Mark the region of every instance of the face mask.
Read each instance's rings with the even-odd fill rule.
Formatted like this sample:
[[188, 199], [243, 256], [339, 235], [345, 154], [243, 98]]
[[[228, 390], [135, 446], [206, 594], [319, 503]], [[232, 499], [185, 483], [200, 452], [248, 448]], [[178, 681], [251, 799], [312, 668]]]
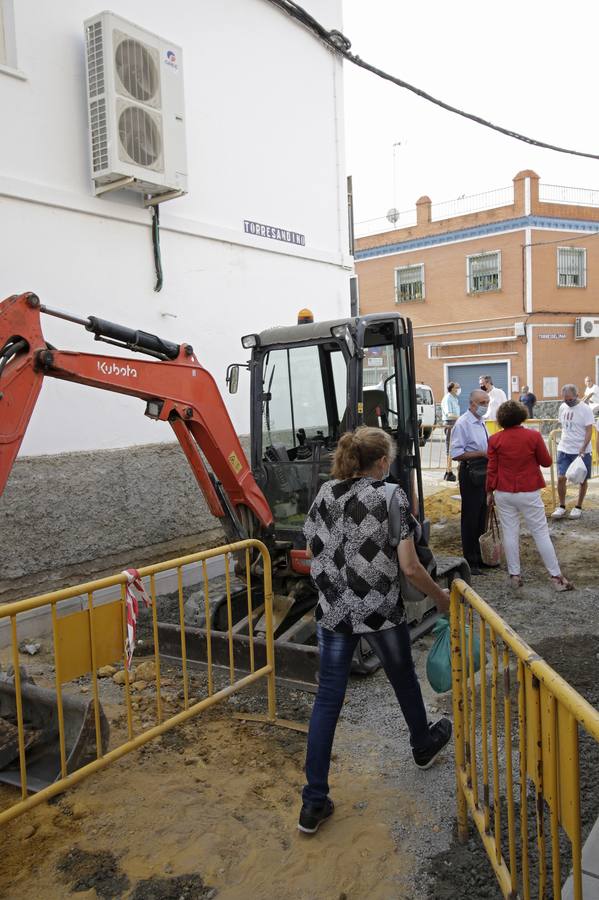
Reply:
[[459, 396], [461, 393], [461, 388], [457, 388], [455, 394], [456, 392], [456, 396]]
[[568, 399], [564, 401], [569, 407], [574, 407], [577, 403], [578, 402], [577, 398], [573, 399]]
[[488, 406], [486, 405], [479, 404], [476, 408], [476, 414], [480, 417], [481, 417], [485, 416], [488, 410]]

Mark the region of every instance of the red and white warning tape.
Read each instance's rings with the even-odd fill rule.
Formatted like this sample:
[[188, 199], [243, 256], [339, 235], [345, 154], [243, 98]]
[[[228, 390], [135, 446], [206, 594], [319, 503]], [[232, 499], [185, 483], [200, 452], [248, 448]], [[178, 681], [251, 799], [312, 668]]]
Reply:
[[141, 600], [146, 608], [151, 607], [151, 600], [146, 591], [138, 571], [134, 568], [128, 568], [121, 573], [127, 577], [126, 590], [126, 602], [127, 636], [125, 643], [125, 649], [126, 667], [130, 671], [136, 640], [136, 630], [139, 607], [139, 601]]

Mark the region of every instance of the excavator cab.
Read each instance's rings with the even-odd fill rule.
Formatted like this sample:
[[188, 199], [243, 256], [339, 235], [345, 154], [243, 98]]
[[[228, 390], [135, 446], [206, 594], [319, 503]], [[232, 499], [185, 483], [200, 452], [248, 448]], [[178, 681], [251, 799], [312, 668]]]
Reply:
[[303, 526], [308, 511], [323, 482], [330, 478], [333, 455], [340, 435], [362, 424], [382, 428], [393, 437], [398, 451], [389, 479], [402, 485], [408, 496], [413, 498], [415, 514], [422, 519], [421, 491], [411, 327], [410, 323], [396, 313], [320, 322], [311, 321], [289, 327], [277, 327], [242, 338], [242, 345], [251, 348], [251, 465], [254, 477], [265, 495], [273, 512], [276, 540], [289, 542], [297, 549], [304, 547]]

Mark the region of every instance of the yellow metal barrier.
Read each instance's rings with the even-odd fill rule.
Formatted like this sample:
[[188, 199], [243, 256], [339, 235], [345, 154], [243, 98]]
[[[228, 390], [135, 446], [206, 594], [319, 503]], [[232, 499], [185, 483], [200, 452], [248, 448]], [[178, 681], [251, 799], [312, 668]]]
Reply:
[[[550, 427], [554, 426], [557, 421], [556, 419], [528, 419], [523, 423], [525, 427], [540, 431], [543, 435], [543, 431]], [[497, 421], [485, 421], [486, 427], [489, 436], [503, 430]]]
[[[447, 465], [446, 438], [446, 426], [437, 424], [432, 427], [431, 434], [425, 445], [420, 448], [421, 469], [446, 469]], [[546, 436], [548, 429], [554, 427], [558, 420], [554, 419], [529, 419], [524, 423], [526, 427], [536, 429]], [[485, 423], [489, 436], [501, 430], [497, 422], [493, 421]], [[455, 470], [458, 464], [454, 462], [452, 465]]]
[[[450, 620], [451, 626], [453, 710], [454, 715], [458, 837], [464, 843], [468, 836], [468, 811], [472, 816], [505, 898], [531, 900], [531, 873], [536, 869], [539, 897], [561, 898], [560, 835], [565, 835], [571, 847], [573, 898], [583, 900], [578, 733], [580, 728], [599, 742], [599, 713], [539, 657], [473, 589], [459, 578], [452, 583]], [[475, 674], [474, 653], [475, 634], [480, 642], [480, 675]], [[534, 787], [534, 802], [529, 796], [528, 786]], [[534, 812], [534, 827], [528, 823]], [[550, 876], [552, 890], [547, 890]], [[516, 797], [520, 807], [517, 815]]]
[[[134, 657], [134, 665], [153, 659], [155, 666], [155, 724], [135, 733], [129, 672], [125, 664], [126, 611], [126, 577], [124, 573], [29, 599], [0, 605], [0, 625], [8, 619], [14, 674], [14, 697], [20, 781], [20, 798], [0, 812], [0, 827], [10, 820], [70, 787], [131, 751], [261, 679], [267, 681], [268, 713], [264, 720], [277, 723], [276, 710], [272, 577], [270, 556], [264, 544], [257, 540], [249, 539], [139, 569], [140, 576], [148, 582], [151, 599], [151, 629], [154, 647], [153, 656]], [[44, 609], [49, 613], [54, 666], [55, 696], [51, 717], [59, 748], [60, 764], [56, 781], [28, 797], [28, 724], [26, 720], [27, 682], [22, 682], [19, 653], [19, 630], [23, 614]], [[161, 659], [159, 641], [155, 576], [173, 569], [177, 574], [181, 660], [182, 709], [167, 719], [163, 719], [163, 699], [161, 695]], [[183, 571], [195, 565], [199, 568], [197, 581], [203, 582], [206, 620], [207, 662], [207, 696], [190, 705], [183, 584]], [[210, 623], [210, 603], [207, 561], [217, 557], [224, 558], [229, 642], [228, 684], [215, 691]], [[98, 681], [98, 668], [118, 661], [122, 662], [128, 738], [116, 746], [107, 746], [108, 726], [101, 709], [101, 687]], [[233, 554], [245, 563], [249, 636], [250, 673], [236, 678], [229, 562]], [[69, 710], [74, 706], [74, 690], [80, 691], [80, 683], [71, 683], [89, 673], [91, 680], [93, 713], [83, 727], [94, 729], [95, 759], [74, 770], [68, 752], [74, 738], [68, 727]], [[254, 574], [260, 561], [263, 574], [263, 598], [259, 606], [253, 607], [250, 569]], [[264, 617], [264, 640], [259, 645], [267, 663], [256, 668], [255, 624], [263, 613]], [[82, 596], [87, 598], [87, 609], [65, 613], [63, 601]], [[117, 597], [106, 602], [95, 602], [95, 593], [114, 587]]]

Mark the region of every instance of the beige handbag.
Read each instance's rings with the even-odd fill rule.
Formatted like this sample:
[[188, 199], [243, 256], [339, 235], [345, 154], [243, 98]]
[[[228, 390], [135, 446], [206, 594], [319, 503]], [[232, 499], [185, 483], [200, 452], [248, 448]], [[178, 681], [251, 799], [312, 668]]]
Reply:
[[494, 505], [488, 508], [487, 516], [486, 531], [479, 537], [480, 555], [484, 564], [488, 566], [500, 566], [502, 551], [502, 546], [498, 522]]

